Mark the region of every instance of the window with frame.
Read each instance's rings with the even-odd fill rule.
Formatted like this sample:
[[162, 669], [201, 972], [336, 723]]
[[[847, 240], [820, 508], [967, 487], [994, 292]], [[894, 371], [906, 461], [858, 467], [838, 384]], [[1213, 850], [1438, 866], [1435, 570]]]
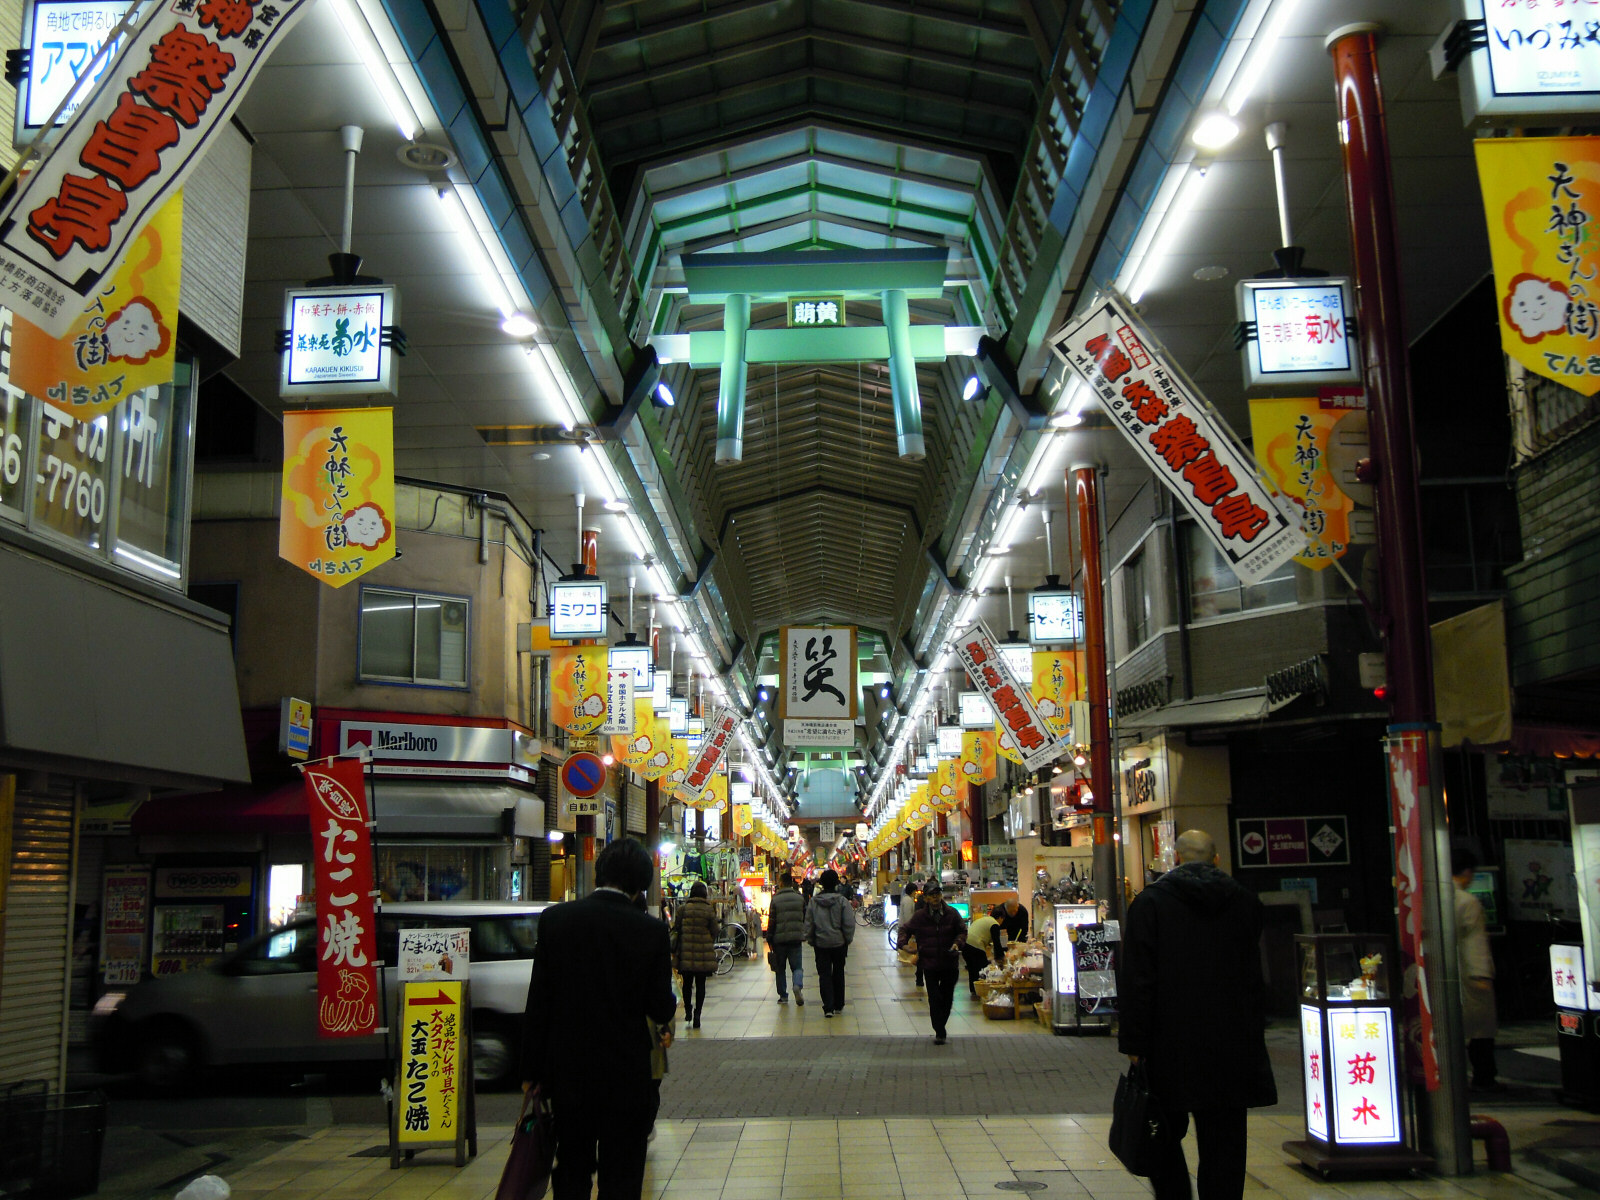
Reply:
[[1130, 651], [1141, 645], [1149, 638], [1151, 631], [1151, 603], [1145, 551], [1142, 547], [1125, 561], [1122, 570], [1122, 612], [1127, 643], [1126, 650]]
[[454, 687], [467, 685], [467, 648], [469, 601], [463, 598], [364, 587], [361, 594], [360, 676], [363, 680]]
[[1196, 621], [1253, 610], [1292, 604], [1298, 600], [1293, 559], [1287, 560], [1270, 576], [1255, 584], [1245, 584], [1237, 577], [1223, 555], [1199, 527], [1192, 523], [1184, 523], [1183, 530], [1187, 576], [1187, 602], [1189, 620]]

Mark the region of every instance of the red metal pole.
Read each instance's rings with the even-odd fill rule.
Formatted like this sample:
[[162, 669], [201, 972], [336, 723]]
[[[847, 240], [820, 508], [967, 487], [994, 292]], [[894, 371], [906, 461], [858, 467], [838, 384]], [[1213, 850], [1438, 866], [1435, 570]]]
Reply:
[[1094, 880], [1097, 898], [1108, 903], [1108, 914], [1119, 920], [1123, 904], [1120, 883], [1116, 876], [1112, 796], [1112, 754], [1110, 741], [1107, 654], [1108, 627], [1106, 622], [1100, 537], [1098, 466], [1079, 464], [1071, 467], [1067, 482], [1074, 493], [1082, 553], [1087, 692], [1090, 711], [1090, 773], [1094, 799], [1093, 808]]
[[[1408, 980], [1407, 1021], [1417, 1033], [1406, 1038], [1419, 1107], [1419, 1129], [1442, 1174], [1470, 1173], [1472, 1164], [1455, 952], [1453, 885], [1449, 875], [1449, 833], [1434, 695], [1420, 512], [1419, 470], [1401, 293], [1392, 177], [1377, 52], [1378, 26], [1365, 22], [1336, 29], [1325, 42], [1332, 55], [1373, 456], [1377, 545], [1390, 720], [1389, 739], [1422, 739], [1429, 768], [1411, 783], [1390, 767], [1390, 805], [1396, 836], [1396, 871], [1403, 912], [1420, 914], [1401, 921], [1401, 960]], [[1436, 1055], [1438, 1085], [1430, 1092], [1428, 1077]], [[1414, 828], [1400, 818], [1415, 804]]]

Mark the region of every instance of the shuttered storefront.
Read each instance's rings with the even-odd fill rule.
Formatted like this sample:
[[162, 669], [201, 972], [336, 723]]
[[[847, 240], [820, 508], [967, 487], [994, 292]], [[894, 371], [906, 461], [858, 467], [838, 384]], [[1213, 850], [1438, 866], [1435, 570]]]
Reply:
[[13, 817], [10, 873], [5, 914], [3, 958], [0, 962], [0, 1084], [24, 1080], [48, 1080], [53, 1090], [64, 1086], [71, 934], [73, 853], [76, 834], [74, 796], [64, 794], [40, 795], [18, 791]]
[[642, 836], [646, 833], [645, 824], [646, 802], [645, 789], [632, 779], [626, 769], [618, 767], [618, 772], [622, 779], [626, 797], [625, 810], [625, 832]]

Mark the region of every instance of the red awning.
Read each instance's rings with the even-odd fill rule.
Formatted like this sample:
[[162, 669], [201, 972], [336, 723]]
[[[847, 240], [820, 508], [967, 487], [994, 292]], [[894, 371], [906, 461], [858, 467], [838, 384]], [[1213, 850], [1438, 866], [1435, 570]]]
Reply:
[[218, 791], [151, 799], [133, 814], [131, 825], [133, 834], [307, 833], [309, 819], [303, 782], [296, 779], [288, 782], [267, 783]]

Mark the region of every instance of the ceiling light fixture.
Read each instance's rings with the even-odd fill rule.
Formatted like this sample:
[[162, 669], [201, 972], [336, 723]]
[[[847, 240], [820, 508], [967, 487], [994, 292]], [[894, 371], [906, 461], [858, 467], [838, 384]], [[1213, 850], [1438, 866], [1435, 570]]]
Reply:
[[364, 14], [355, 0], [335, 0], [334, 9], [338, 18], [404, 141], [411, 142], [420, 130], [421, 122], [400, 88], [395, 72]]
[[982, 388], [981, 381], [977, 375], [973, 374], [966, 380], [962, 390], [962, 400], [969, 401], [975, 399], [979, 394]]
[[659, 381], [656, 385], [654, 392], [655, 403], [660, 407], [670, 408], [675, 406], [675, 396], [669, 385], [664, 381]]
[[490, 300], [500, 312], [503, 319], [508, 320], [518, 312], [518, 306], [513, 302], [504, 280], [496, 267], [465, 206], [465, 199], [457, 185], [445, 185], [437, 189], [438, 198], [474, 272], [487, 292]]
[[1241, 132], [1238, 122], [1225, 113], [1213, 112], [1201, 118], [1191, 130], [1190, 139], [1200, 149], [1213, 151], [1220, 150], [1235, 141]]
[[531, 317], [519, 311], [506, 316], [501, 323], [501, 329], [509, 336], [520, 339], [532, 337], [538, 330], [538, 325]]
[[1229, 116], [1236, 116], [1248, 101], [1266, 66], [1272, 57], [1272, 52], [1289, 15], [1299, 6], [1298, 0], [1275, 0], [1257, 27], [1240, 68], [1234, 76], [1227, 90], [1225, 108]]
[[612, 499], [604, 502], [603, 507], [608, 511], [616, 513], [626, 512], [629, 506], [626, 501], [618, 499]]

